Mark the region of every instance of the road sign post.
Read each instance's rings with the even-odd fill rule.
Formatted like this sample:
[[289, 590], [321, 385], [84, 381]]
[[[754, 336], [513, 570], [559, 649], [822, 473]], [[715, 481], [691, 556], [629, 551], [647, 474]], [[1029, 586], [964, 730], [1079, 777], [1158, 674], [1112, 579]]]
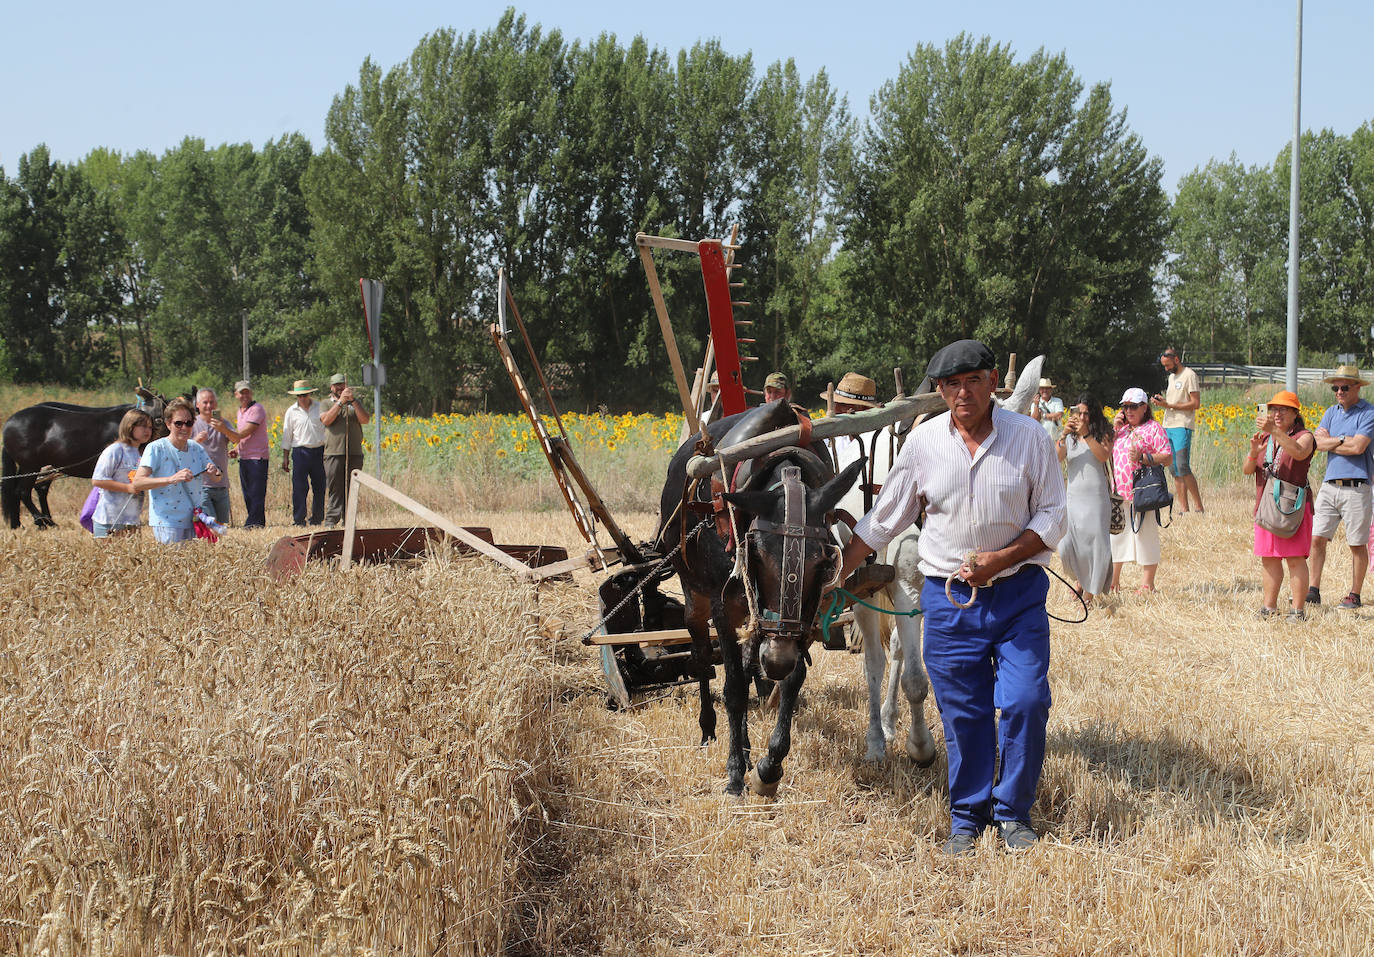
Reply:
[[381, 478], [381, 388], [385, 383], [385, 368], [381, 362], [380, 318], [385, 284], [378, 280], [360, 279], [360, 288], [372, 362], [363, 365], [363, 383], [374, 385], [374, 407], [373, 411], [375, 470], [377, 477]]

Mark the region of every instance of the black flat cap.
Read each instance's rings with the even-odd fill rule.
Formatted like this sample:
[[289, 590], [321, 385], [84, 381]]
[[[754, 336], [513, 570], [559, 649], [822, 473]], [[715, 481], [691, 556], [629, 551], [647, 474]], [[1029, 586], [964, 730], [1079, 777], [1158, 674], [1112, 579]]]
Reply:
[[966, 339], [954, 342], [940, 349], [932, 358], [929, 365], [927, 375], [934, 382], [955, 375], [971, 371], [996, 369], [996, 363], [992, 353], [986, 345], [977, 340]]

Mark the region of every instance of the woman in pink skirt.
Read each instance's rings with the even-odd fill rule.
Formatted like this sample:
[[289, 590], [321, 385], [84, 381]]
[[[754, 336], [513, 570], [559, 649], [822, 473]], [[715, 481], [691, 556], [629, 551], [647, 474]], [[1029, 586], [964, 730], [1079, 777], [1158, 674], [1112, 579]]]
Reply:
[[[1256, 508], [1270, 474], [1300, 487], [1308, 487], [1308, 472], [1315, 446], [1315, 438], [1305, 427], [1297, 395], [1285, 389], [1271, 399], [1266, 410], [1257, 414], [1258, 431], [1252, 438], [1242, 472], [1256, 476]], [[1254, 530], [1254, 552], [1262, 561], [1263, 604], [1258, 613], [1263, 620], [1279, 615], [1277, 604], [1286, 561], [1293, 599], [1286, 619], [1299, 621], [1306, 620], [1304, 605], [1308, 588], [1308, 557], [1312, 536], [1313, 514], [1310, 489], [1306, 496], [1302, 523], [1292, 537], [1281, 538], [1256, 524]]]

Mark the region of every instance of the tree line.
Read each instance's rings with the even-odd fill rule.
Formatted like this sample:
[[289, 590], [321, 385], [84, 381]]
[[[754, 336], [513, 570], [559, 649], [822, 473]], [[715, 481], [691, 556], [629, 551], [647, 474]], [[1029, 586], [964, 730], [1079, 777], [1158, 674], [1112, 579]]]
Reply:
[[[1146, 374], [1166, 337], [1187, 349], [1274, 358], [1275, 256], [1287, 243], [1273, 211], [1286, 203], [1286, 172], [1214, 164], [1185, 178], [1172, 206], [1160, 185], [1161, 164], [1131, 130], [1105, 83], [1086, 87], [1063, 56], [1039, 51], [1025, 59], [991, 40], [960, 36], [941, 47], [920, 45], [872, 99], [869, 121], [859, 125], [823, 70], [804, 77], [790, 60], [762, 67], [709, 41], [672, 54], [640, 39], [570, 42], [508, 10], [488, 31], [430, 33], [404, 62], [385, 70], [368, 60], [330, 107], [319, 152], [298, 133], [255, 147], [187, 139], [161, 156], [95, 150], [78, 163], [55, 162], [41, 145], [0, 176], [0, 373], [19, 381], [88, 385], [180, 374], [218, 382], [237, 377], [246, 322], [255, 377], [355, 372], [367, 353], [357, 283], [360, 276], [386, 282], [382, 347], [392, 408], [445, 411], [458, 403], [514, 404], [485, 328], [496, 317], [496, 271], [504, 265], [537, 349], [573, 407], [673, 408], [675, 392], [633, 237], [637, 230], [692, 239], [724, 235], [738, 223], [756, 366], [791, 372], [805, 397], [853, 367], [883, 382], [894, 365], [918, 379], [932, 350], [954, 337], [979, 336], [1000, 353], [1048, 353], [1056, 381], [1106, 391]], [[1346, 139], [1323, 133], [1304, 154], [1304, 217], [1323, 232], [1304, 232], [1304, 342], [1317, 351], [1349, 351], [1354, 343], [1346, 316], [1369, 312], [1369, 127]], [[680, 348], [690, 363], [702, 355], [707, 319], [695, 257], [657, 257]]]
[[[1173, 206], [1167, 282], [1171, 328], [1181, 343], [1220, 361], [1281, 365], [1285, 358], [1287, 324], [1291, 147], [1285, 147], [1270, 166], [1245, 166], [1234, 157], [1212, 162], [1182, 178]], [[1374, 352], [1374, 123], [1366, 123], [1346, 137], [1327, 130], [1304, 133], [1300, 141], [1298, 269], [1302, 365], [1329, 365], [1334, 355], [1346, 352], [1366, 361]]]

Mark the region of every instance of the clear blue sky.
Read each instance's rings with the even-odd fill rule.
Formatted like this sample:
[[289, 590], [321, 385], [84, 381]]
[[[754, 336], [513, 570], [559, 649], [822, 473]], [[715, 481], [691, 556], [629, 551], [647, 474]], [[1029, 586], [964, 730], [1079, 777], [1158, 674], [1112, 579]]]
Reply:
[[[1153, 3], [1071, 0], [1038, 4], [997, 0], [889, 3], [737, 2], [705, 5], [676, 3], [569, 4], [538, 0], [516, 6], [530, 21], [574, 39], [614, 33], [625, 43], [637, 34], [670, 52], [714, 36], [732, 53], [752, 52], [757, 70], [791, 56], [807, 76], [823, 67], [859, 117], [866, 116], [869, 97], [892, 77], [918, 42], [941, 44], [961, 31], [1009, 44], [1022, 57], [1038, 48], [1063, 52], [1084, 83], [1110, 82], [1115, 104], [1127, 109], [1130, 126], [1165, 164], [1164, 186], [1172, 193], [1179, 177], [1211, 159], [1235, 154], [1246, 164], [1269, 164], [1291, 134], [1297, 0], [1159, 0]], [[355, 78], [365, 56], [387, 68], [405, 59], [424, 34], [443, 27], [481, 32], [494, 24], [503, 6], [460, 2], [241, 2], [218, 4], [73, 0], [67, 3], [14, 2], [0, 12], [6, 51], [0, 59], [0, 165], [13, 176], [20, 154], [45, 141], [57, 159], [72, 161], [101, 146], [129, 153], [144, 148], [160, 153], [192, 134], [210, 143], [265, 141], [296, 130], [323, 149], [323, 119], [333, 97]], [[1309, 0], [1304, 6], [1303, 127], [1348, 134], [1374, 117], [1374, 0]]]

